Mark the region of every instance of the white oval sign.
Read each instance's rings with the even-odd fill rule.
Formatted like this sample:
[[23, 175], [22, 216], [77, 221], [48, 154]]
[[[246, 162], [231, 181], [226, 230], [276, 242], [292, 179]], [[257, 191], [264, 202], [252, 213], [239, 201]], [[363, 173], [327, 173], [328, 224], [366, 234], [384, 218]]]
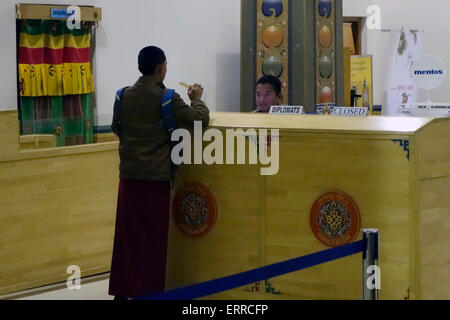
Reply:
[[442, 61], [440, 58], [430, 55], [425, 55], [420, 58], [414, 62], [411, 68], [411, 77], [415, 84], [421, 89], [428, 90], [432, 90], [437, 88], [442, 85], [446, 77], [446, 71]]

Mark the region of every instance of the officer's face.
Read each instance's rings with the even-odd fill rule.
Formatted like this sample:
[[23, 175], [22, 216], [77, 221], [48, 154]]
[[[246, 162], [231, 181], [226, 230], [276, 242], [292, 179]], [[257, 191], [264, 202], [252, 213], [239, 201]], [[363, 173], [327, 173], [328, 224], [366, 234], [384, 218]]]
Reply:
[[260, 112], [269, 112], [271, 106], [278, 105], [279, 105], [281, 96], [281, 94], [277, 94], [273, 88], [271, 84], [258, 84], [257, 88], [256, 89], [256, 103], [258, 108]]

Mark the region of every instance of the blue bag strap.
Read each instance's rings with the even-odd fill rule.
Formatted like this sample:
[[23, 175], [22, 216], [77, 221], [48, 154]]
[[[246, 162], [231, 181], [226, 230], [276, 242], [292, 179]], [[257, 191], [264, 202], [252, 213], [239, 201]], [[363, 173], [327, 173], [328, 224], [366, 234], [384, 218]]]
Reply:
[[121, 88], [117, 90], [115, 97], [114, 112], [115, 112], [119, 111], [120, 107], [120, 102], [124, 88]]
[[120, 116], [121, 103], [122, 95], [123, 91], [128, 87], [124, 87], [117, 90], [115, 97], [114, 109], [114, 113]]
[[[170, 135], [176, 128], [176, 124], [175, 119], [173, 115], [173, 107], [172, 100], [173, 102], [174, 89], [165, 89], [162, 99], [161, 104], [162, 126]], [[177, 170], [178, 166], [171, 162], [171, 185], [173, 188], [173, 183], [176, 169]], [[176, 142], [170, 141], [171, 148], [173, 148]]]
[[115, 97], [114, 105], [113, 110], [113, 122], [111, 126], [112, 132], [118, 136], [120, 137], [120, 122], [121, 106], [121, 102], [123, 91], [128, 87], [124, 87], [117, 90]]
[[173, 105], [172, 105], [174, 90], [172, 89], [166, 89], [164, 92], [161, 103], [162, 125], [168, 132], [171, 132], [176, 129], [176, 125], [175, 120], [173, 116]]

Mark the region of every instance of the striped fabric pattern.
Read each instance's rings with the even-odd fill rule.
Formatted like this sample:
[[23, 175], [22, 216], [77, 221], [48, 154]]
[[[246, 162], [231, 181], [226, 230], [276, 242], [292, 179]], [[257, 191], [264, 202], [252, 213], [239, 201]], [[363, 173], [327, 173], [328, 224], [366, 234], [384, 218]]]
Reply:
[[71, 30], [67, 28], [66, 21], [40, 20], [24, 20], [21, 24], [20, 28], [19, 47], [18, 51], [20, 95], [29, 97], [85, 94], [94, 92], [94, 88], [90, 60], [90, 34], [89, 29], [77, 29]]
[[55, 134], [57, 147], [90, 143], [94, 143], [93, 127], [94, 117], [92, 95], [94, 91], [93, 78], [90, 60], [91, 27], [69, 30], [66, 21], [48, 20], [21, 20], [18, 53], [18, 63], [21, 131], [21, 135], [40, 134]]

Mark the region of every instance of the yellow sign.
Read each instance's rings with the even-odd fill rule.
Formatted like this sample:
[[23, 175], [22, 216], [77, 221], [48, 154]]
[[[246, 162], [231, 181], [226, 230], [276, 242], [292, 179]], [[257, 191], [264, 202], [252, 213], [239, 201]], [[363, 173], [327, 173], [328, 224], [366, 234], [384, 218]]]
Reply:
[[356, 107], [364, 107], [368, 108], [370, 116], [373, 114], [373, 94], [372, 71], [372, 56], [351, 56], [351, 88], [356, 90], [356, 94], [362, 96], [357, 100]]

